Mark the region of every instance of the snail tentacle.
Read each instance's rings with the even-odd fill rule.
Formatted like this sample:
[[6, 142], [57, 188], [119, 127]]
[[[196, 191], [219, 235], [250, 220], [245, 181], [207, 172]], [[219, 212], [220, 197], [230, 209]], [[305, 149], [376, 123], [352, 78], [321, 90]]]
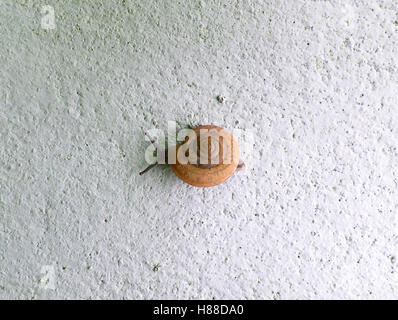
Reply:
[[155, 139], [154, 139], [150, 136], [148, 132], [145, 132], [145, 134], [149, 139], [150, 141], [156, 149], [157, 151], [159, 148], [159, 147]]
[[[155, 148], [157, 152], [159, 151], [159, 147], [155, 139], [154, 139], [150, 136], [148, 132], [145, 132], [145, 134], [149, 139], [149, 140], [151, 143]], [[139, 172], [139, 175], [143, 175], [144, 174], [150, 170], [158, 164], [158, 162], [156, 162], [150, 165], [145, 169], [143, 171]]]
[[145, 173], [150, 170], [157, 165], [158, 165], [158, 162], [156, 162], [150, 165], [145, 169], [139, 173], [139, 175], [143, 175]]
[[[168, 156], [168, 149], [160, 148], [155, 139], [150, 136], [148, 132], [145, 132], [145, 134], [148, 138], [151, 143], [155, 148], [157, 153], [158, 159], [160, 158], [158, 157], [164, 157], [167, 164]], [[141, 175], [142, 175], [147, 172], [153, 168], [157, 165], [164, 162], [162, 162], [156, 161], [156, 162], [150, 165], [145, 169], [138, 174]]]

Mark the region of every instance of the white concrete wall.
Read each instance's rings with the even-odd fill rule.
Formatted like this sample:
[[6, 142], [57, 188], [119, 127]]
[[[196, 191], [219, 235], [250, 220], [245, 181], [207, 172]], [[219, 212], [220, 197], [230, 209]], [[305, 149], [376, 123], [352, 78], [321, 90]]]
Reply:
[[[248, 0], [126, 0], [88, 1], [0, 0], [0, 298], [38, 299], [49, 298], [138, 298], [234, 298], [296, 299], [313, 298], [397, 298], [398, 215], [398, 65], [398, 0]], [[158, 167], [141, 178], [136, 173], [146, 166], [144, 154], [148, 144], [143, 135], [144, 130], [154, 128], [166, 129], [168, 120], [175, 120], [181, 125], [214, 123], [230, 129], [241, 128], [255, 133], [254, 151], [247, 157], [251, 165], [220, 186], [209, 189], [191, 188], [176, 178], [168, 167]], [[46, 4], [54, 9], [55, 29], [51, 29], [51, 12], [40, 12]], [[217, 103], [217, 95], [225, 95], [225, 103]]]

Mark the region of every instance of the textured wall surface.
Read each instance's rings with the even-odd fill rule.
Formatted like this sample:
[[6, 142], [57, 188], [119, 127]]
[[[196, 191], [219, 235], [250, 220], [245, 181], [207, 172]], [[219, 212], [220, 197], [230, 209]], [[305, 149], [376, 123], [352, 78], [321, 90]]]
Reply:
[[[106, 1], [0, 0], [0, 298], [36, 299], [73, 298], [83, 299], [226, 298], [302, 299], [307, 298], [398, 298], [398, 0], [194, 0], [110, 0]], [[175, 120], [180, 125], [213, 123], [229, 128], [248, 129], [256, 136], [249, 166], [218, 187], [201, 189], [182, 184], [168, 167], [158, 167], [140, 178], [137, 172], [145, 167], [144, 153], [148, 145], [142, 133], [149, 128], [166, 129], [168, 120]], [[45, 5], [53, 7], [55, 29], [51, 29], [51, 12]], [[224, 104], [216, 101], [219, 94], [226, 98]]]

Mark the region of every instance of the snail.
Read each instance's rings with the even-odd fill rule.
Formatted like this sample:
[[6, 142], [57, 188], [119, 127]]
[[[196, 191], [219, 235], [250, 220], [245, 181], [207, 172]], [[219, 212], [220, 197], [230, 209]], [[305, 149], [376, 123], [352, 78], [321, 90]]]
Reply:
[[[186, 183], [198, 187], [210, 187], [215, 186], [227, 180], [237, 169], [241, 169], [244, 165], [240, 160], [239, 148], [238, 144], [230, 132], [220, 127], [213, 125], [202, 125], [193, 129], [182, 144], [179, 144], [169, 149], [160, 149], [155, 140], [146, 133], [150, 141], [156, 148], [158, 158], [163, 157], [169, 165], [176, 176]], [[142, 175], [160, 163], [160, 161], [157, 161], [138, 174]]]

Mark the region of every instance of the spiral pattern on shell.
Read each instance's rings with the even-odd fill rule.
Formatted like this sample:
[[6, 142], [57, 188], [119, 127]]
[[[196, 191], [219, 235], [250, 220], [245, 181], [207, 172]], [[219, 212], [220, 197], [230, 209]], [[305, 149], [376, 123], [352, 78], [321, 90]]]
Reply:
[[200, 187], [207, 187], [214, 186], [223, 182], [231, 176], [236, 169], [239, 161], [239, 148], [237, 143], [231, 134], [224, 129], [213, 125], [201, 126], [194, 129], [194, 135], [190, 137], [191, 141], [177, 147], [177, 151], [182, 145], [184, 149], [189, 148], [185, 153], [189, 161], [183, 163], [177, 158], [177, 163], [170, 165], [175, 174], [185, 182], [192, 185]]

